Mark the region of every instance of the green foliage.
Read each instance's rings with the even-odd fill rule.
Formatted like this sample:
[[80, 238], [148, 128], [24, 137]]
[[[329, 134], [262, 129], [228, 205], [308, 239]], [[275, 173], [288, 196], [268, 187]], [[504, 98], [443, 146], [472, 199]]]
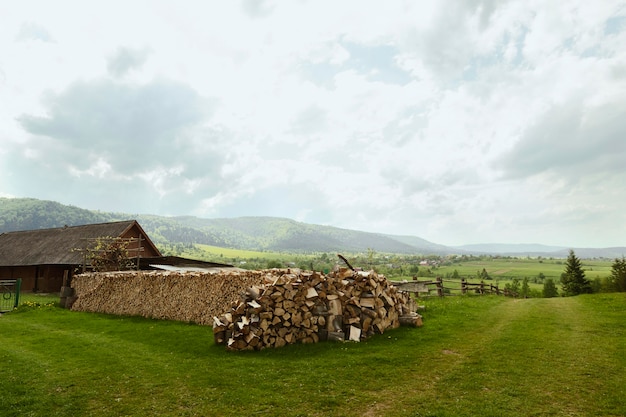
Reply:
[[433, 277], [434, 275], [430, 268], [422, 268], [420, 269], [419, 270], [417, 276], [420, 277]]
[[590, 281], [586, 279], [584, 270], [583, 270], [581, 261], [575, 254], [573, 250], [570, 250], [566, 263], [565, 270], [561, 276], [562, 289], [565, 296], [572, 296], [587, 293], [591, 293], [592, 289]]
[[613, 291], [626, 292], [626, 257], [620, 258], [622, 259], [616, 258], [612, 266], [611, 275], [608, 281], [607, 286], [609, 286], [609, 289]]
[[281, 268], [285, 265], [282, 264], [282, 262], [275, 260], [269, 260], [267, 263], [266, 268], [270, 269], [275, 268]]
[[529, 281], [527, 277], [524, 277], [523, 279], [521, 288], [520, 293], [520, 297], [524, 298], [528, 298], [530, 295]]
[[520, 294], [520, 282], [518, 278], [513, 278], [510, 283], [506, 283], [504, 288], [513, 293]]
[[98, 272], [109, 271], [121, 271], [135, 268], [134, 260], [129, 257], [128, 249], [129, 241], [117, 238], [109, 237], [103, 237], [96, 240], [92, 245], [87, 248], [87, 255], [93, 270]]
[[48, 228], [62, 227], [66, 225], [71, 226], [95, 223], [100, 223], [118, 220], [122, 220], [109, 213], [104, 213], [82, 209], [76, 207], [63, 205], [57, 202], [26, 198], [15, 199], [13, 198], [0, 198], [0, 233], [13, 231], [43, 229]]
[[55, 300], [41, 301], [35, 301], [27, 300], [20, 303], [20, 305], [12, 311], [17, 312], [22, 312], [30, 310], [41, 309], [50, 309], [59, 305]]
[[490, 280], [492, 279], [485, 268], [483, 268], [482, 271], [477, 271], [477, 278], [483, 280]]
[[557, 297], [558, 295], [558, 290], [555, 283], [553, 279], [549, 278], [544, 281], [542, 294], [544, 298], [548, 298]]
[[167, 254], [178, 254], [175, 244], [199, 244], [262, 251], [310, 253], [331, 252], [361, 253], [371, 249], [377, 252], [411, 254], [420, 252], [431, 247], [437, 251], [436, 245], [418, 238], [395, 237], [386, 235], [349, 230], [326, 226], [306, 224], [289, 219], [265, 217], [249, 217], [214, 219], [206, 219], [189, 216], [169, 217], [123, 213], [108, 213], [96, 212], [63, 205], [55, 202], [32, 199], [13, 199], [1, 198], [0, 203], [0, 231], [29, 230], [133, 219], [137, 219], [158, 247], [164, 246]]

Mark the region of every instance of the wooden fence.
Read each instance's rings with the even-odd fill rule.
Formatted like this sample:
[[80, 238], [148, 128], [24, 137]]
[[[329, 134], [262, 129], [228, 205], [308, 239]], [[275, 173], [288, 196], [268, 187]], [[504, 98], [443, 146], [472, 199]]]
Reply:
[[414, 293], [417, 297], [439, 296], [439, 297], [472, 293], [479, 294], [490, 294], [517, 297], [518, 294], [505, 288], [503, 290], [496, 285], [482, 281], [478, 283], [471, 283], [464, 279], [458, 280], [445, 280], [439, 277], [434, 280], [428, 280], [420, 281], [418, 280], [397, 282], [392, 282], [399, 290]]

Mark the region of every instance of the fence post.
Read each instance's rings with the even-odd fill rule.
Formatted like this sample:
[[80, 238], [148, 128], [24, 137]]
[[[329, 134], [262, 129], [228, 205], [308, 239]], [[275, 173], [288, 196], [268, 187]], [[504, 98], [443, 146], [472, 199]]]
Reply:
[[22, 279], [20, 278], [19, 277], [16, 281], [15, 286], [15, 302], [14, 306], [16, 309], [19, 305], [19, 300], [20, 296]]
[[437, 292], [439, 297], [443, 297], [444, 296], [444, 292], [442, 279], [441, 277], [437, 277], [436, 281], [437, 287]]
[[466, 294], [467, 289], [466, 282], [465, 278], [462, 278], [461, 281], [461, 290], [462, 294]]
[[484, 282], [485, 281], [481, 280], [480, 285], [480, 294], [483, 295], [484, 293]]

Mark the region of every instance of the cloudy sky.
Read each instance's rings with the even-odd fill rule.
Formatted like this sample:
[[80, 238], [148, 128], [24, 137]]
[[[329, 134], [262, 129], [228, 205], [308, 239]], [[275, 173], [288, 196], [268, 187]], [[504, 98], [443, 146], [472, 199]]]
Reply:
[[417, 1], [97, 1], [0, 1], [0, 196], [40, 198], [102, 211], [209, 217], [273, 216], [366, 231], [419, 236], [434, 242], [449, 245], [473, 243], [537, 243], [578, 247], [626, 246], [626, 2], [609, 0]]

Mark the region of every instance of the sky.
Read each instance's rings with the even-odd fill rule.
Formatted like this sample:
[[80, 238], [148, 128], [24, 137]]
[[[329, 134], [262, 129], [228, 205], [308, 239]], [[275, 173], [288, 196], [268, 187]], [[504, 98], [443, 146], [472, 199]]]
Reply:
[[598, 0], [424, 1], [176, 1], [0, 1], [0, 197], [25, 197], [52, 200], [86, 209], [167, 216], [189, 215], [207, 218], [250, 216], [286, 217], [303, 222], [371, 232], [417, 236], [446, 246], [476, 243], [536, 243], [574, 247], [626, 246], [626, 1]]

